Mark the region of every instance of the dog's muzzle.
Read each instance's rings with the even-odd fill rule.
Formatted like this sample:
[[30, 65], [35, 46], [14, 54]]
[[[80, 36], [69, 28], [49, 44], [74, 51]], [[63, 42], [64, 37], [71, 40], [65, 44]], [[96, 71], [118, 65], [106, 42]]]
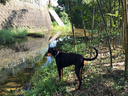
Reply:
[[50, 56], [52, 54], [50, 53], [46, 53], [45, 56]]

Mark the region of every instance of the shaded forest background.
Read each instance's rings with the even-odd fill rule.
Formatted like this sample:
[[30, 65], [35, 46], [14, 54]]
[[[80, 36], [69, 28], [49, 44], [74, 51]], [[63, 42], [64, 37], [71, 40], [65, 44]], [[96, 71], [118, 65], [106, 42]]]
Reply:
[[[127, 25], [125, 22], [127, 22], [127, 4], [126, 0], [72, 0], [70, 1], [70, 0], [64, 1], [66, 0], [58, 0], [59, 5], [63, 7], [65, 9], [62, 11], [60, 13], [60, 8], [55, 8], [56, 11], [62, 19], [67, 16], [62, 15], [62, 12], [66, 13], [68, 14], [68, 18], [70, 18], [72, 17], [72, 22], [75, 28], [78, 28], [87, 29], [90, 34], [90, 36], [88, 37], [86, 37], [86, 31], [84, 31], [85, 33], [85, 41], [87, 45], [87, 39], [90, 38], [89, 45], [94, 45], [94, 43], [95, 33], [99, 37], [98, 42], [106, 42], [108, 45], [110, 56], [110, 66], [112, 67], [112, 47], [115, 51], [116, 47], [115, 45], [117, 41], [118, 43], [117, 47], [118, 45], [122, 46], [123, 51], [125, 54], [125, 72], [127, 69], [127, 31], [126, 29]], [[70, 4], [71, 8], [72, 16], [71, 15], [69, 12], [69, 6]], [[70, 2], [68, 3], [68, 1]]]

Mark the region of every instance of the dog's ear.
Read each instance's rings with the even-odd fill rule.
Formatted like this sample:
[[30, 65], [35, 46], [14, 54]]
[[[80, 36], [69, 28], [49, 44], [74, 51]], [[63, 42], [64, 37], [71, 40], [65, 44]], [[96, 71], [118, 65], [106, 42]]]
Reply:
[[57, 49], [55, 48], [52, 49], [55, 51], [57, 51]]
[[50, 44], [48, 44], [48, 50], [50, 48]]
[[51, 53], [55, 50], [53, 47], [49, 47], [48, 52]]
[[48, 52], [52, 52], [55, 51], [53, 52], [57, 51], [57, 49], [53, 47], [50, 47], [48, 50]]

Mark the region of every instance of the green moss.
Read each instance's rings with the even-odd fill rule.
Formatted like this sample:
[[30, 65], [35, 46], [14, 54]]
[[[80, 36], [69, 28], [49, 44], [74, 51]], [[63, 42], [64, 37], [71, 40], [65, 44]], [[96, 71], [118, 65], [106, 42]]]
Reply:
[[44, 33], [42, 32], [28, 32], [27, 36], [28, 34], [28, 36], [37, 37], [44, 37]]

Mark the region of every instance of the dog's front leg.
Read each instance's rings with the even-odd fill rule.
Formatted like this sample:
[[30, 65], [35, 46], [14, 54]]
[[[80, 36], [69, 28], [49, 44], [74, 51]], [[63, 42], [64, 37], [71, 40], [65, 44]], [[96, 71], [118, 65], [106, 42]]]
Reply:
[[63, 80], [64, 72], [64, 68], [62, 68], [61, 71], [62, 76], [62, 80]]
[[61, 70], [62, 69], [58, 68], [59, 77], [59, 81], [61, 81]]

